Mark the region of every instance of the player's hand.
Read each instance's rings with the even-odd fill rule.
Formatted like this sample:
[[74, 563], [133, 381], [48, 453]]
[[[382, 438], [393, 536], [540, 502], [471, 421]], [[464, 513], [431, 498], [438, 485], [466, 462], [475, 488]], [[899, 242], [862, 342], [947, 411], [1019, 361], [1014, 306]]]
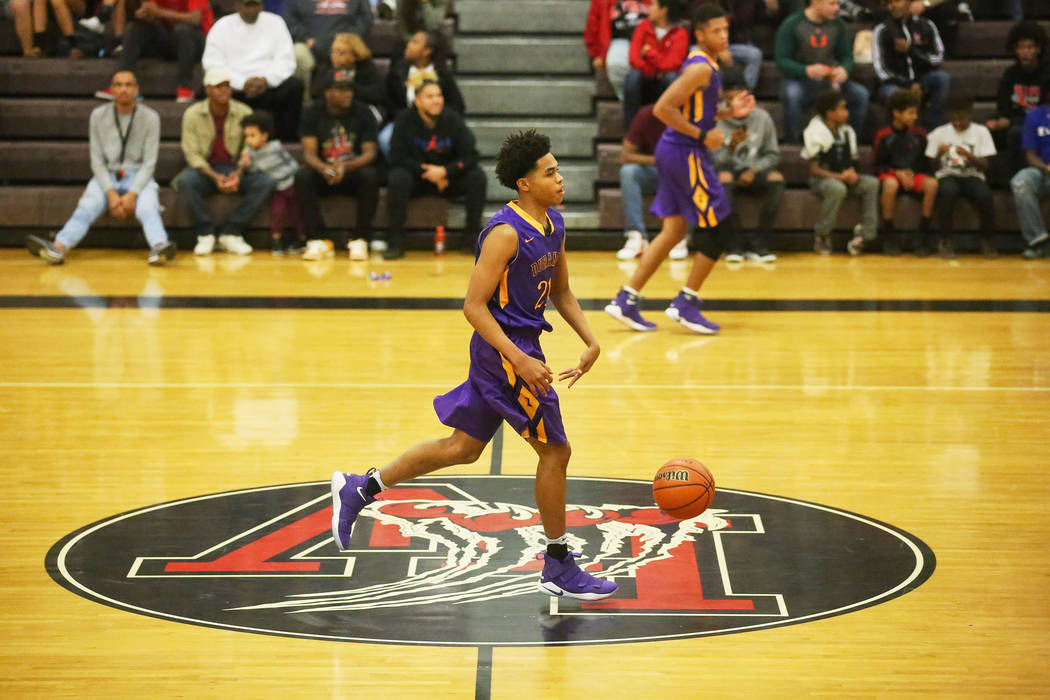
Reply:
[[544, 363], [539, 360], [528, 355], [523, 355], [521, 359], [513, 364], [515, 373], [527, 384], [534, 395], [539, 396], [546, 396], [553, 378], [553, 371]]
[[581, 356], [579, 364], [576, 367], [564, 370], [559, 373], [559, 381], [570, 380], [565, 388], [570, 389], [577, 380], [590, 370], [600, 353], [600, 347], [596, 344], [588, 347]]
[[755, 96], [746, 90], [737, 93], [731, 100], [729, 104], [732, 118], [742, 119], [752, 113], [756, 104]]

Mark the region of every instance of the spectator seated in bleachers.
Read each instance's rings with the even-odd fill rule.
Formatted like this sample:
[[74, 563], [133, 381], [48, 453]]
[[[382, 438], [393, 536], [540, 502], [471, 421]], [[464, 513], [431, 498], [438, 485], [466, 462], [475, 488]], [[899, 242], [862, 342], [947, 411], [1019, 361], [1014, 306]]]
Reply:
[[444, 99], [438, 82], [426, 81], [416, 91], [413, 107], [403, 110], [395, 120], [391, 142], [390, 169], [387, 188], [387, 198], [389, 225], [388, 250], [383, 253], [385, 259], [395, 259], [403, 256], [403, 229], [410, 197], [426, 194], [448, 197], [464, 196], [466, 206], [465, 232], [461, 247], [472, 252], [476, 237], [480, 231], [483, 206], [486, 200], [487, 178], [479, 165], [474, 135], [457, 112], [444, 108]]
[[1043, 88], [1041, 105], [1030, 111], [1026, 117], [1023, 126], [1022, 143], [1028, 166], [1016, 174], [1010, 182], [1015, 201], [1022, 235], [1027, 245], [1022, 254], [1026, 259], [1050, 258], [1050, 237], [1038, 201], [1050, 197], [1050, 82]]
[[[910, 0], [909, 7], [911, 15], [917, 17], [923, 17], [935, 24], [942, 38], [947, 55], [954, 57], [958, 34], [958, 24], [962, 21], [973, 21], [974, 17], [968, 2], [961, 0]], [[1004, 0], [1009, 3], [1015, 0]]]
[[[776, 169], [780, 159], [780, 151], [773, 119], [765, 109], [756, 106], [743, 116], [737, 117], [730, 115], [718, 121], [717, 126], [725, 135], [723, 145], [712, 153], [712, 158], [727, 198], [734, 203], [739, 190], [762, 194], [762, 200], [757, 229], [743, 233], [737, 206], [733, 204], [733, 211], [730, 215], [726, 262], [737, 263], [745, 259], [755, 262], [775, 262], [777, 258], [767, 246], [785, 189], [784, 176]], [[747, 91], [746, 81], [742, 73], [734, 69], [723, 72], [722, 91], [726, 102], [730, 104], [736, 94]]]
[[[276, 184], [270, 196], [270, 210], [269, 221], [272, 239], [271, 251], [276, 255], [301, 253], [305, 247], [306, 234], [303, 216], [294, 184], [299, 164], [278, 139], [270, 139], [275, 130], [273, 118], [267, 112], [259, 110], [242, 119], [245, 145], [239, 161], [239, 169], [244, 173], [261, 172], [269, 176]], [[295, 238], [283, 236], [286, 229], [293, 229], [296, 234]]]
[[848, 196], [859, 199], [861, 203], [861, 222], [854, 227], [847, 249], [851, 255], [859, 255], [863, 250], [866, 242], [874, 240], [877, 234], [878, 212], [877, 203], [878, 181], [874, 176], [857, 173], [858, 155], [856, 134], [848, 122], [850, 117], [843, 94], [837, 90], [831, 89], [819, 94], [813, 103], [817, 113], [806, 128], [801, 156], [810, 162], [810, 185], [813, 192], [821, 201], [815, 224], [814, 250], [821, 255], [831, 254], [830, 236], [843, 200]]
[[13, 20], [17, 37], [24, 57], [41, 57], [43, 53], [40, 47], [34, 45], [32, 0], [10, 0], [9, 11]]
[[[83, 58], [85, 55], [82, 49], [77, 47], [76, 34], [76, 22], [85, 17], [88, 9], [87, 0], [32, 0], [32, 45], [29, 56], [53, 55], [57, 57]], [[60, 35], [51, 52], [47, 50], [48, 38], [47, 29], [50, 17], [53, 17]]]
[[[377, 123], [382, 123], [386, 110], [386, 94], [383, 79], [372, 57], [372, 53], [360, 36], [352, 33], [340, 33], [335, 36], [329, 54], [324, 61], [319, 62], [313, 76], [322, 80], [331, 74], [333, 69], [343, 71], [342, 75], [348, 75], [353, 79], [354, 97], [356, 102], [366, 105], [370, 108]], [[319, 86], [314, 90], [313, 99], [323, 98], [325, 87]]]
[[228, 71], [235, 98], [255, 109], [265, 109], [275, 116], [278, 137], [286, 141], [294, 141], [298, 135], [298, 127], [302, 106], [303, 84], [294, 74], [296, 66], [292, 40], [284, 21], [279, 15], [262, 11], [261, 0], [236, 0], [235, 12], [216, 21], [208, 34], [202, 59], [204, 71], [220, 68]]
[[[202, 54], [206, 36], [214, 23], [212, 10], [207, 0], [159, 0], [143, 2], [135, 12], [132, 20], [125, 25], [120, 63], [123, 70], [134, 70], [140, 57], [147, 56], [176, 61], [176, 103], [188, 103], [193, 101], [194, 93], [192, 84], [194, 67]], [[96, 92], [97, 97], [104, 99], [113, 99], [109, 89]]]
[[808, 8], [787, 18], [778, 29], [775, 44], [775, 60], [782, 74], [780, 93], [784, 116], [785, 140], [790, 143], [801, 142], [803, 112], [817, 93], [830, 88], [840, 89], [846, 100], [852, 130], [858, 135], [862, 135], [867, 115], [869, 100], [868, 90], [862, 85], [848, 78], [854, 64], [851, 35], [843, 21], [837, 17], [839, 0], [810, 0]]
[[921, 250], [925, 244], [920, 244], [919, 239], [928, 239], [932, 229], [931, 223], [938, 190], [938, 181], [929, 171], [929, 162], [926, 155], [927, 133], [916, 124], [921, 96], [916, 90], [902, 89], [893, 93], [887, 101], [887, 108], [891, 115], [891, 124], [876, 133], [873, 150], [874, 169], [881, 186], [881, 205], [883, 221], [882, 239], [884, 255], [898, 256], [903, 251], [895, 227], [896, 201], [901, 194], [921, 197], [922, 205], [920, 226], [914, 245], [915, 250]]
[[216, 229], [207, 198], [217, 193], [228, 194], [241, 193], [241, 198], [235, 210], [231, 213], [218, 238], [219, 248], [238, 255], [249, 255], [253, 249], [243, 238], [244, 231], [277, 184], [263, 172], [242, 173], [237, 166], [244, 142], [242, 122], [252, 111], [249, 106], [233, 99], [230, 75], [225, 68], [211, 68], [205, 73], [204, 82], [207, 98], [188, 107], [182, 118], [181, 146], [187, 166], [172, 182], [187, 210], [198, 239], [193, 252], [197, 255], [209, 255], [216, 246]]
[[293, 40], [296, 63], [296, 75], [304, 85], [304, 95], [311, 96], [311, 76], [318, 62], [325, 62], [331, 50], [333, 40], [338, 33], [352, 33], [360, 37], [366, 36], [371, 28], [374, 20], [372, 8], [369, 0], [343, 0], [339, 2], [319, 2], [315, 0], [284, 0], [283, 15]]
[[160, 136], [160, 117], [156, 111], [137, 102], [138, 86], [134, 74], [128, 71], [119, 71], [113, 77], [111, 85], [115, 103], [97, 107], [90, 115], [89, 131], [92, 177], [72, 216], [58, 234], [54, 243], [32, 235], [26, 238], [29, 251], [54, 265], [64, 262], [66, 255], [82, 241], [93, 222], [107, 210], [114, 218], [127, 219], [134, 216], [141, 222], [150, 250], [148, 261], [150, 265], [159, 265], [174, 258], [175, 246], [170, 242], [161, 218], [157, 184], [153, 177], [158, 155]]
[[756, 46], [754, 34], [756, 26], [764, 23], [779, 24], [779, 20], [774, 17], [781, 7], [776, 0], [727, 0], [723, 3], [730, 17], [730, 39], [729, 52], [734, 63], [741, 66], [749, 90], [754, 90], [758, 83], [763, 55], [762, 51]]
[[[405, 47], [403, 56], [392, 65], [386, 76], [386, 102], [391, 119], [414, 102], [416, 90], [427, 80], [437, 81], [445, 98], [445, 109], [451, 109], [465, 116], [465, 105], [453, 72], [449, 69], [444, 50], [444, 39], [439, 32], [420, 32], [415, 33]], [[380, 130], [379, 144], [384, 156], [389, 156], [393, 119]]]
[[1047, 36], [1041, 25], [1033, 21], [1021, 21], [1011, 29], [1007, 41], [1010, 53], [1014, 55], [1016, 61], [1006, 69], [998, 85], [995, 116], [987, 121], [986, 125], [992, 133], [998, 150], [1005, 155], [1007, 180], [1027, 164], [1021, 144], [1021, 138], [1024, 121], [1028, 113], [1042, 103], [1042, 90], [1050, 78], [1050, 65], [1046, 58]]
[[872, 57], [874, 70], [879, 81], [878, 97], [884, 102], [896, 91], [905, 88], [920, 89], [925, 105], [922, 121], [928, 130], [943, 124], [945, 107], [950, 87], [950, 78], [947, 72], [939, 68], [943, 64], [944, 48], [936, 26], [926, 18], [911, 16], [909, 8], [909, 0], [884, 0], [891, 17], [875, 26], [872, 42]]
[[[354, 78], [350, 70], [335, 68], [316, 81], [324, 96], [307, 107], [301, 124], [301, 139], [305, 164], [295, 176], [296, 188], [306, 221], [307, 248], [302, 257], [306, 260], [319, 260], [334, 257], [334, 247], [321, 212], [320, 196], [333, 194], [351, 195], [357, 198], [357, 219], [354, 231], [346, 242], [351, 260], [366, 260], [381, 180], [378, 157], [376, 121], [369, 107], [356, 99]], [[377, 239], [372, 241], [373, 250], [380, 252], [386, 249], [384, 241]]]
[[399, 41], [403, 44], [407, 43], [413, 35], [420, 31], [429, 32], [438, 32], [442, 29], [444, 21], [449, 13], [451, 0], [397, 0], [395, 16]]
[[630, 43], [635, 30], [648, 14], [650, 4], [649, 0], [591, 0], [583, 38], [595, 72], [599, 75], [606, 75], [618, 99], [623, 99], [624, 82], [630, 66]]
[[[653, 105], [646, 105], [636, 113], [623, 140], [620, 155], [621, 166], [619, 172], [620, 193], [623, 210], [625, 244], [617, 254], [619, 260], [630, 260], [641, 257], [648, 246], [648, 232], [644, 219], [643, 196], [656, 194], [658, 184], [658, 177], [654, 156], [655, 148], [667, 126], [653, 114]], [[688, 256], [687, 237], [672, 250], [672, 258], [681, 259]]]
[[655, 103], [662, 92], [674, 81], [687, 54], [690, 40], [685, 28], [676, 24], [680, 18], [683, 6], [681, 0], [652, 0], [648, 17], [637, 26], [631, 40], [629, 57], [630, 67], [625, 77], [623, 91], [624, 124], [629, 125], [642, 105]]
[[[937, 207], [940, 232], [937, 254], [950, 260], [956, 256], [953, 234], [957, 200], [960, 196], [970, 201], [979, 217], [982, 250], [986, 256], [993, 257], [996, 253], [992, 240], [995, 231], [994, 202], [985, 175], [996, 152], [991, 134], [983, 124], [972, 123], [973, 99], [965, 95], [959, 95], [950, 99], [948, 107], [948, 123], [938, 127], [929, 134], [926, 155], [940, 163], [936, 174], [938, 182]], [[925, 244], [919, 254], [929, 254]]]

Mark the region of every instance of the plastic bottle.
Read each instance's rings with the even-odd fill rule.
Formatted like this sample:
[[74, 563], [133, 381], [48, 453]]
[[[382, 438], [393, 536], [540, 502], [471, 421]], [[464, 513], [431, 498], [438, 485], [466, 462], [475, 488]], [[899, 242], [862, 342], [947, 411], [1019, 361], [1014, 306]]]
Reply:
[[446, 235], [444, 226], [438, 225], [435, 230], [434, 241], [434, 249], [435, 255], [443, 255], [445, 251]]

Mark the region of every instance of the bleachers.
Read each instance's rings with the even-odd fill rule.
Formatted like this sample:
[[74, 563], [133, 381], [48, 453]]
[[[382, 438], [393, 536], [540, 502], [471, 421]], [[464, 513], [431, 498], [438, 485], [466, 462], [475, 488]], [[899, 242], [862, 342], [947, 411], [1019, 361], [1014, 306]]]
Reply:
[[[116, 59], [69, 60], [11, 57], [0, 57], [0, 152], [5, 166], [0, 171], [0, 245], [21, 245], [26, 233], [57, 229], [67, 220], [91, 175], [87, 137], [88, 117], [102, 102], [93, 97], [94, 91], [106, 86], [118, 65]], [[164, 222], [180, 249], [192, 248], [193, 238], [187, 214], [168, 185], [184, 166], [179, 140], [182, 114], [187, 106], [173, 102], [175, 87], [174, 64], [144, 58], [137, 69], [141, 93], [161, 117], [161, 145], [155, 177], [160, 185]], [[449, 201], [435, 196], [412, 199], [406, 221], [411, 245], [412, 229], [431, 232], [436, 224], [449, 224]], [[141, 246], [138, 222], [115, 220], [107, 215], [96, 221], [90, 244], [98, 246]], [[397, 40], [394, 23], [378, 20], [367, 38], [381, 76], [385, 78]], [[334, 197], [322, 201], [326, 219], [335, 232], [344, 232], [355, 219], [356, 202], [352, 198]], [[263, 206], [245, 237], [254, 245], [268, 246], [267, 209]], [[0, 22], [0, 52], [10, 53], [19, 50], [9, 22]], [[219, 220], [235, 206], [235, 198], [216, 196], [213, 203]], [[380, 229], [387, 225], [384, 189], [374, 223]], [[444, 31], [452, 46], [453, 21], [448, 19]], [[301, 146], [288, 143], [289, 150], [301, 161]], [[202, 83], [199, 66], [193, 75], [198, 92]], [[428, 234], [419, 234], [421, 245], [430, 239]]]

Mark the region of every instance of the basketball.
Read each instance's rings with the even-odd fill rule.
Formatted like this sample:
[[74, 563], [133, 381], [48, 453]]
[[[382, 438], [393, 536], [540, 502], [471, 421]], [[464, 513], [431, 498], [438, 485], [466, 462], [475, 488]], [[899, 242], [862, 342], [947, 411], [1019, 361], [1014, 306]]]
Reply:
[[665, 463], [657, 472], [653, 480], [653, 493], [656, 504], [666, 514], [680, 520], [696, 517], [708, 509], [715, 493], [715, 485], [712, 473], [700, 462], [690, 458], [676, 458]]

